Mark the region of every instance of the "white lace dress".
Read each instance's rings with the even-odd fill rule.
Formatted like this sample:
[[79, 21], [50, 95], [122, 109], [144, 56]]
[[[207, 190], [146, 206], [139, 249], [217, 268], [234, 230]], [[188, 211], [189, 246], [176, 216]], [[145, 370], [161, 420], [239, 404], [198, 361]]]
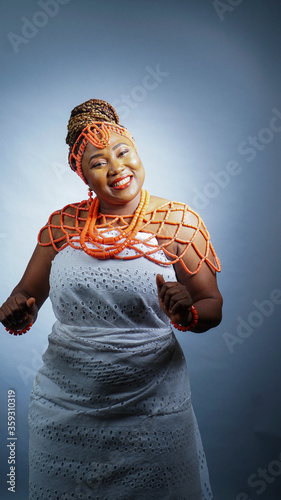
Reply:
[[[32, 391], [29, 414], [30, 438], [30, 500], [68, 500], [72, 499], [113, 500], [210, 500], [212, 496], [204, 453], [190, 398], [190, 390], [185, 358], [170, 326], [168, 319], [161, 310], [158, 302], [155, 279], [158, 272], [167, 280], [176, 280], [173, 266], [160, 266], [143, 257], [132, 260], [97, 260], [80, 250], [75, 250], [69, 246], [57, 254], [52, 264], [50, 279], [50, 297], [57, 320], [49, 337], [49, 345], [43, 357], [44, 364], [37, 374]], [[160, 252], [158, 256], [165, 260], [165, 255]]]

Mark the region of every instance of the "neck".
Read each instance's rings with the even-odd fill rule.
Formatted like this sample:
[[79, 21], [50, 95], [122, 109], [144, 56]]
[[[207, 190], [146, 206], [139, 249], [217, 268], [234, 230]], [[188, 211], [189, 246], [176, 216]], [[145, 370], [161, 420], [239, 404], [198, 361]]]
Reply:
[[103, 214], [104, 215], [130, 215], [134, 213], [138, 206], [140, 202], [141, 196], [141, 191], [134, 199], [126, 203], [107, 204], [104, 200], [99, 200], [99, 212]]

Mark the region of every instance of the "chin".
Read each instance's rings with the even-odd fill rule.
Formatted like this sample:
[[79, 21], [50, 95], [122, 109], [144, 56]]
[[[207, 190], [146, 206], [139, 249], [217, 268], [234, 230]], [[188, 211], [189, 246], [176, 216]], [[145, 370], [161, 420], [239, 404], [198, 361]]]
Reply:
[[139, 196], [142, 188], [142, 186], [137, 186], [139, 187], [134, 186], [134, 181], [133, 181], [130, 186], [127, 187], [122, 189], [111, 190], [110, 194], [114, 199], [118, 199], [126, 201], [130, 201]]

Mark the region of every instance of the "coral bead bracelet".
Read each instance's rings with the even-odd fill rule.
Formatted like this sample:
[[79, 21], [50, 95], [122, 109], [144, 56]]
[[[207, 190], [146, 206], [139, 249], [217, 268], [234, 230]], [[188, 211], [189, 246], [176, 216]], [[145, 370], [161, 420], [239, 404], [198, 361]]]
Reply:
[[10, 328], [5, 328], [7, 332], [13, 335], [15, 335], [15, 336], [24, 334], [29, 331], [33, 324], [31, 321], [31, 323], [21, 330], [16, 330], [16, 331], [8, 329]]
[[192, 321], [187, 327], [180, 325], [176, 323], [171, 320], [171, 323], [177, 330], [185, 332], [185, 331], [189, 331], [197, 325], [198, 321], [198, 314], [194, 306], [193, 307], [192, 305], [190, 310], [192, 314]]

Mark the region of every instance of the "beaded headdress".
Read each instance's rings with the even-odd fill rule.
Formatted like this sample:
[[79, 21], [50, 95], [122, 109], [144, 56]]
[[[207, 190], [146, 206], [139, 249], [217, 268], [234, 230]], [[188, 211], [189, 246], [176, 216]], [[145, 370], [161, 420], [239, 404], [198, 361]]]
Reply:
[[70, 167], [79, 175], [87, 185], [87, 181], [82, 170], [82, 158], [88, 142], [94, 146], [101, 149], [105, 148], [108, 144], [110, 139], [110, 133], [115, 132], [129, 139], [136, 150], [136, 145], [134, 139], [128, 130], [119, 124], [119, 119], [115, 110], [111, 105], [104, 101], [96, 99], [91, 99], [73, 109], [71, 115], [68, 125], [68, 134], [66, 140], [70, 147], [69, 158]]

